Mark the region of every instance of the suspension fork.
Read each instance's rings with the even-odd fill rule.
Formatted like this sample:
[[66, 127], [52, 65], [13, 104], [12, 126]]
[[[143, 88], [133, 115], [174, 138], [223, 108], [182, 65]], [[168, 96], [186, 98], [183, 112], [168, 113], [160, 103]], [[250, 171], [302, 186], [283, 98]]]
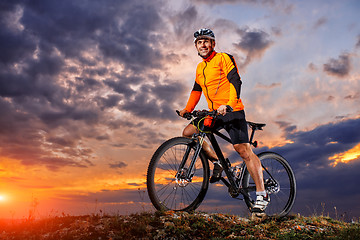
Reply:
[[[198, 134], [194, 134], [193, 137], [193, 142], [188, 145], [185, 153], [179, 166], [176, 176], [177, 177], [185, 178], [187, 180], [191, 180], [193, 169], [195, 165], [196, 159], [198, 158], [201, 151], [204, 140], [206, 134], [204, 133], [200, 133]], [[195, 146], [195, 152], [193, 156], [189, 165], [189, 167], [186, 172], [184, 172], [184, 168], [186, 163], [188, 160], [191, 149], [194, 148]], [[182, 174], [186, 173], [186, 175], [185, 176]]]

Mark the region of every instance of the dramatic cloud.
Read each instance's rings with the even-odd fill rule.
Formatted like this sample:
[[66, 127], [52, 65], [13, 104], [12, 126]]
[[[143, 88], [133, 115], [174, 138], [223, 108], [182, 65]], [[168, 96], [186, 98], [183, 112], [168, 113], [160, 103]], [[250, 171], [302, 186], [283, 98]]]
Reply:
[[191, 30], [195, 31], [194, 26], [198, 24], [198, 19], [197, 19], [199, 15], [197, 10], [194, 6], [190, 6], [183, 11], [176, 14], [170, 18], [171, 21], [174, 27], [174, 33], [177, 39], [184, 39], [186, 43], [191, 43], [193, 39], [193, 36], [189, 34], [189, 30], [191, 29]]
[[[163, 28], [164, 23], [160, 13], [160, 1], [149, 3], [145, 1], [112, 1], [112, 4], [95, 1], [85, 4], [66, 1], [50, 1], [42, 3], [24, 1], [8, 1], [2, 2], [0, 21], [3, 25], [0, 31], [0, 49], [2, 53], [0, 59], [0, 107], [3, 111], [0, 120], [2, 132], [0, 139], [2, 155], [20, 160], [25, 164], [43, 164], [56, 171], [61, 166], [70, 166], [81, 167], [92, 166], [91, 162], [95, 159], [90, 150], [85, 152], [84, 140], [93, 139], [100, 141], [111, 141], [111, 135], [100, 133], [107, 129], [112, 129], [118, 112], [127, 113], [146, 118], [175, 119], [174, 107], [186, 87], [181, 83], [175, 83], [175, 79], [164, 79], [167, 53], [161, 51], [161, 42], [166, 32], [158, 30]], [[188, 11], [194, 12], [195, 8]]]
[[[348, 202], [344, 202], [341, 200], [348, 197], [353, 199], [354, 195], [352, 190], [357, 188], [356, 182], [360, 180], [358, 173], [360, 170], [360, 158], [355, 158], [346, 164], [339, 163], [334, 168], [334, 163], [331, 157], [336, 154], [345, 152], [352, 148], [360, 143], [360, 138], [358, 134], [354, 134], [354, 130], [360, 128], [360, 119], [352, 119], [326, 125], [320, 126], [310, 131], [303, 131], [295, 132], [291, 128], [287, 136], [292, 143], [282, 147], [271, 149], [273, 151], [278, 152], [287, 158], [295, 172], [298, 185], [298, 202], [302, 204], [297, 206], [297, 210], [304, 210], [304, 206], [314, 207], [314, 204], [326, 203], [327, 212], [331, 210], [336, 205], [341, 212], [346, 211]], [[356, 216], [360, 214], [360, 208], [352, 209], [352, 216]], [[331, 197], [338, 195], [344, 196], [339, 199]], [[321, 189], [328, 189], [322, 192]]]
[[240, 42], [233, 45], [237, 48], [242, 51], [246, 54], [246, 58], [242, 64], [240, 64], [244, 67], [246, 67], [252, 60], [257, 58], [261, 58], [265, 51], [270, 47], [273, 42], [269, 39], [269, 34], [261, 30], [251, 30], [248, 28], [243, 28], [245, 29], [240, 29], [237, 31], [241, 38]]
[[323, 66], [324, 71], [330, 75], [333, 75], [339, 77], [344, 77], [348, 75], [351, 69], [351, 65], [350, 56], [349, 54], [341, 54], [338, 59], [334, 59], [332, 58], [325, 64]]

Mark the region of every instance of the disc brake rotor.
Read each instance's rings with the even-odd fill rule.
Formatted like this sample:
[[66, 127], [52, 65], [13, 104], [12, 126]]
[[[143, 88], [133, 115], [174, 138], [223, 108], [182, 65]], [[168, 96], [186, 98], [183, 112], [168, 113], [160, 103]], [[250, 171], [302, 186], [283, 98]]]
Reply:
[[269, 193], [278, 193], [280, 190], [280, 184], [276, 181], [272, 179], [266, 179], [265, 184], [266, 191]]
[[[186, 187], [191, 181], [191, 179], [186, 179], [186, 177], [188, 170], [187, 168], [182, 168], [184, 169], [181, 169], [175, 177], [175, 180], [178, 185], [178, 186], [182, 187]], [[194, 175], [192, 174], [190, 177], [191, 177]]]

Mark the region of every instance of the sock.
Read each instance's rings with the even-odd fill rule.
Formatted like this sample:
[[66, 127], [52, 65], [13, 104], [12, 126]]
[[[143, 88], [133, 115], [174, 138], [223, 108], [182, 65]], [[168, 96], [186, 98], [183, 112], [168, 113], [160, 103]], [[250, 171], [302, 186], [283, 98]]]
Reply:
[[265, 197], [267, 196], [267, 195], [266, 191], [259, 191], [261, 192], [256, 192], [257, 197], [258, 196], [261, 195]]
[[215, 165], [216, 164], [220, 166], [221, 166], [221, 164], [219, 160], [215, 161], [212, 163]]

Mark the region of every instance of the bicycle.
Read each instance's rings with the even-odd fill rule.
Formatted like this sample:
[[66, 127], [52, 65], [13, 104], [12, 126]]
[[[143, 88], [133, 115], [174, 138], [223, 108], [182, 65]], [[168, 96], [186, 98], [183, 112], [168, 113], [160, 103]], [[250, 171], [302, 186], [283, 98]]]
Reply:
[[[147, 186], [149, 197], [152, 203], [157, 210], [164, 211], [170, 210], [177, 211], [193, 211], [201, 204], [208, 190], [210, 173], [208, 160], [202, 148], [202, 144], [206, 135], [210, 142], [223, 168], [226, 178], [222, 177], [221, 181], [228, 187], [228, 191], [231, 197], [244, 200], [250, 212], [256, 199], [256, 186], [249, 173], [244, 162], [239, 166], [232, 166], [228, 158], [225, 158], [215, 137], [215, 135], [230, 143], [232, 142], [228, 137], [216, 130], [204, 126], [204, 122], [211, 118], [216, 119], [217, 115], [216, 111], [210, 111], [203, 110], [193, 112], [184, 117], [190, 120], [194, 118], [200, 118], [199, 124], [195, 127], [199, 128], [199, 133], [194, 134], [192, 138], [180, 137], [174, 137], [164, 142], [155, 152], [149, 164], [147, 172]], [[294, 173], [285, 158], [278, 154], [273, 152], [263, 152], [258, 154], [263, 170], [265, 188], [270, 197], [271, 201], [265, 211], [268, 216], [275, 216], [282, 217], [287, 215], [290, 211], [294, 203], [296, 194], [296, 183]], [[252, 131], [249, 142], [253, 147], [257, 147], [257, 141], [253, 141], [255, 131], [262, 130], [266, 124], [247, 122]], [[238, 198], [240, 194], [244, 198]]]

